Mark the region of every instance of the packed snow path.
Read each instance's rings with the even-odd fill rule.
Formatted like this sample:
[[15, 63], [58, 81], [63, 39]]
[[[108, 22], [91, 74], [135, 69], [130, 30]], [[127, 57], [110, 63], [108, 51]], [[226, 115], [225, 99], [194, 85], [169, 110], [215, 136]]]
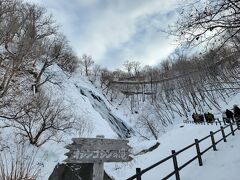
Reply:
[[[211, 149], [202, 156], [203, 166], [199, 167], [197, 159], [190, 164], [180, 171], [180, 176], [181, 180], [229, 180], [227, 179], [236, 180], [240, 180], [238, 175], [240, 164], [240, 142], [239, 144], [240, 136], [240, 132], [238, 129], [233, 137], [231, 134], [227, 139], [227, 142], [220, 142], [217, 146], [217, 151], [214, 151]], [[166, 157], [170, 155], [171, 150], [175, 149], [177, 151], [185, 147], [194, 142], [195, 137], [196, 138], [200, 139], [208, 135], [210, 131], [216, 131], [221, 127], [216, 125], [210, 126], [206, 126], [186, 125], [182, 128], [179, 127], [183, 125], [176, 125], [176, 127], [172, 130], [163, 135], [159, 141], [160, 145], [157, 149], [152, 152], [139, 156], [135, 157], [133, 162], [121, 166], [116, 164], [117, 169], [113, 168], [113, 165], [107, 165], [106, 169], [107, 169], [110, 175], [111, 173], [116, 180], [121, 180], [126, 179], [134, 174], [135, 174], [135, 168], [138, 167], [144, 169]], [[160, 179], [170, 173], [173, 169], [173, 164], [171, 160], [145, 173], [142, 177], [142, 180], [153, 180]], [[196, 148], [193, 148], [178, 156], [178, 160], [179, 166], [185, 162], [196, 155]], [[210, 140], [201, 145], [202, 148], [207, 147], [212, 144]], [[175, 180], [175, 175], [168, 179]], [[221, 137], [221, 133], [219, 133], [219, 137], [216, 136], [216, 140]]]
[[198, 180], [239, 180], [240, 178], [239, 174], [240, 162], [240, 131], [236, 131], [236, 135], [235, 136], [231, 136], [228, 138], [226, 143], [222, 142], [217, 145], [217, 151], [210, 151], [204, 155], [203, 156], [203, 166], [199, 167], [195, 162], [192, 166], [186, 167], [181, 173], [180, 171], [181, 179], [184, 180], [193, 180], [191, 179]]

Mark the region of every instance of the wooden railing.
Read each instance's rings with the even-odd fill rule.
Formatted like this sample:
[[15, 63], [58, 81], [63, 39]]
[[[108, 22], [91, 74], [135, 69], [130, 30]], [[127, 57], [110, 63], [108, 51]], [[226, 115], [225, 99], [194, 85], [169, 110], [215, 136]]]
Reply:
[[[192, 162], [197, 159], [198, 161], [199, 166], [203, 166], [202, 155], [204, 154], [211, 149], [215, 151], [217, 150], [216, 145], [220, 142], [222, 141], [227, 142], [227, 137], [231, 135], [235, 136], [235, 131], [239, 128], [234, 128], [232, 122], [224, 127], [221, 126], [220, 129], [214, 132], [210, 131], [209, 135], [199, 140], [195, 139], [194, 143], [193, 143], [182, 149], [178, 151], [173, 150], [171, 151], [171, 155], [150, 166], [146, 168], [141, 170], [141, 168], [136, 168], [136, 174], [128, 178], [127, 180], [135, 180], [133, 179], [141, 180], [142, 175], [154, 168], [167, 161], [171, 159], [172, 159], [173, 163], [174, 170], [169, 174], [165, 176], [162, 180], [166, 180], [172, 176], [175, 175], [176, 180], [180, 180], [180, 170], [181, 170]], [[196, 156], [193, 157], [189, 160], [180, 166], [178, 165], [177, 156], [183, 152], [194, 146], [195, 146], [196, 150]], [[206, 140], [208, 140], [206, 139], [211, 139], [211, 145], [202, 151], [199, 144]], [[216, 141], [214, 135], [218, 133], [221, 133], [222, 137], [222, 138]], [[230, 128], [230, 132], [226, 134], [225, 129], [229, 127]]]

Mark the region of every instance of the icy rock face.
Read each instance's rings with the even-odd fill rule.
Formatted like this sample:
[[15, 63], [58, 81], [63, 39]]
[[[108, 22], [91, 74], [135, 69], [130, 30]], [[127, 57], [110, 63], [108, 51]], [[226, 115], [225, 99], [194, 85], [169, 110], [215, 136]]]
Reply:
[[121, 138], [126, 138], [130, 137], [133, 133], [132, 128], [123, 120], [117, 116], [114, 108], [108, 101], [101, 91], [101, 89], [96, 88], [87, 78], [82, 76], [78, 73], [72, 75], [68, 75], [63, 72], [56, 64], [51, 67], [51, 74], [54, 74], [54, 78], [51, 81], [55, 83], [45, 83], [44, 88], [48, 93], [49, 97], [62, 100], [63, 105], [69, 109], [76, 117], [79, 121], [83, 121], [88, 123], [89, 128], [91, 132], [87, 132], [82, 136], [87, 137], [94, 137], [97, 135], [102, 134], [106, 137], [115, 139], [116, 135]]
[[93, 91], [82, 88], [80, 88], [80, 93], [88, 98], [92, 105], [95, 110], [101, 115], [103, 119], [107, 120], [110, 126], [117, 134], [120, 138], [129, 138], [134, 133], [133, 129], [126, 124], [123, 120], [118, 117], [112, 112], [111, 113], [111, 109], [107, 107], [107, 106], [103, 99], [94, 93]]

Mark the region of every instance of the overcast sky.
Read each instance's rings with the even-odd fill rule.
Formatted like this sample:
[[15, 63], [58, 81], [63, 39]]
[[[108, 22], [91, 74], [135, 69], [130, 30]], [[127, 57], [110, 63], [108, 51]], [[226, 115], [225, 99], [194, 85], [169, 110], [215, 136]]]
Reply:
[[92, 56], [96, 63], [100, 64], [102, 67], [106, 67], [110, 69], [121, 68], [124, 61], [129, 60], [140, 61], [142, 65], [155, 65], [168, 56], [176, 47], [176, 43], [161, 30], [167, 28], [168, 24], [173, 22], [175, 15], [176, 0], [31, 0], [45, 7], [49, 12], [53, 14], [54, 18], [61, 27], [60, 30], [67, 38], [70, 42], [70, 44], [79, 57], [85, 53]]

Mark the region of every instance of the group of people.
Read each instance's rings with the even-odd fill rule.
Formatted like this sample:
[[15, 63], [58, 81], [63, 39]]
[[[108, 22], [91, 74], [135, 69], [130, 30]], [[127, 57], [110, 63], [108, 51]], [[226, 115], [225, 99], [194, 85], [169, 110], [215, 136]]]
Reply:
[[209, 112], [203, 114], [199, 114], [195, 112], [192, 114], [192, 118], [194, 122], [204, 122], [205, 119], [206, 121], [206, 122], [210, 123], [216, 120], [215, 119], [215, 118], [213, 114]]
[[[227, 109], [222, 114], [222, 118], [224, 122], [229, 123], [239, 122], [240, 124], [240, 108], [236, 105], [234, 105], [233, 108], [233, 113], [231, 110]], [[211, 123], [215, 121], [215, 118], [213, 114], [209, 112], [203, 114], [199, 114], [195, 112], [192, 115], [192, 117], [193, 121], [197, 123], [207, 121], [205, 122]]]
[[230, 122], [234, 123], [236, 120], [236, 122], [240, 122], [240, 108], [236, 105], [234, 105], [233, 109], [233, 113], [231, 110], [227, 109], [225, 110], [227, 111], [223, 112], [222, 117], [223, 121], [225, 121], [227, 123], [232, 123]]

